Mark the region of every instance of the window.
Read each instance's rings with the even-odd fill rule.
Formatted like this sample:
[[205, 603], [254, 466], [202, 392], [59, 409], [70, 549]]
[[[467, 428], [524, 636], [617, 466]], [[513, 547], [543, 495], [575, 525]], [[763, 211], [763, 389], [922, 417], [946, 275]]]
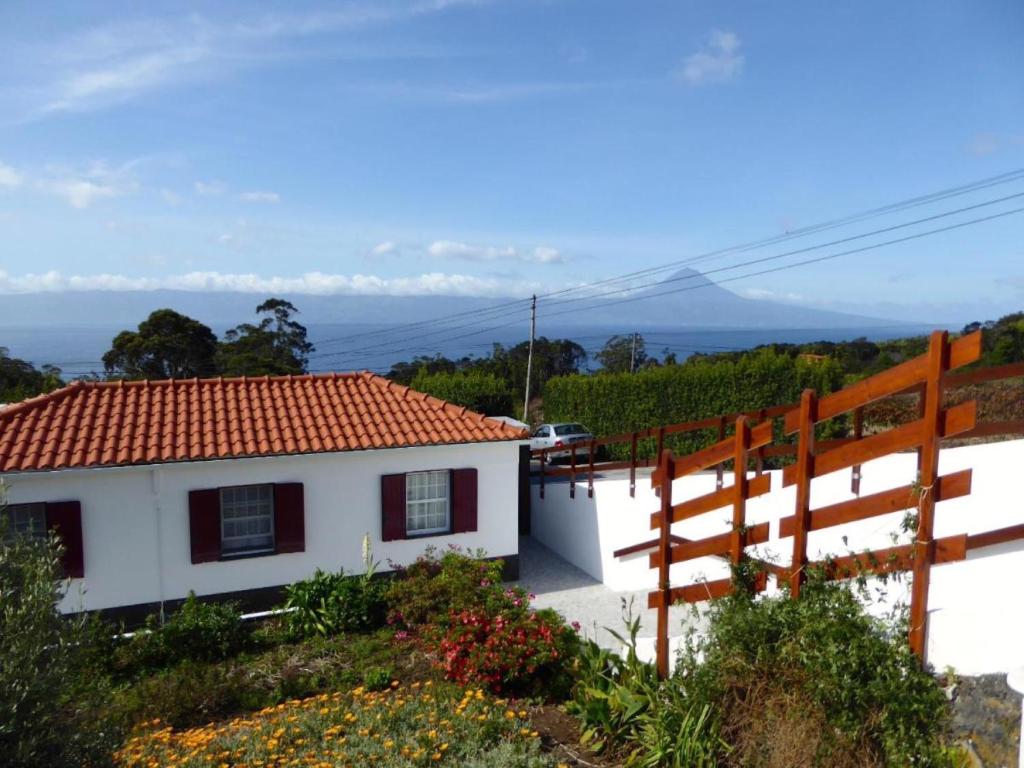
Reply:
[[273, 485], [251, 485], [220, 488], [221, 534], [221, 542], [222, 550], [225, 555], [232, 555], [272, 551], [274, 547], [274, 520]]
[[6, 514], [8, 522], [4, 537], [7, 542], [18, 536], [25, 536], [34, 540], [43, 540], [47, 537], [46, 520], [46, 505], [42, 503], [30, 503], [26, 504], [14, 504], [6, 506]]
[[418, 535], [448, 532], [450, 528], [449, 471], [445, 470], [411, 473], [406, 476], [406, 531], [408, 535]]
[[541, 426], [534, 432], [533, 437], [538, 438], [549, 437], [549, 426]]
[[565, 424], [554, 427], [556, 436], [561, 436], [577, 434], [586, 434], [586, 430], [582, 425], [576, 424]]

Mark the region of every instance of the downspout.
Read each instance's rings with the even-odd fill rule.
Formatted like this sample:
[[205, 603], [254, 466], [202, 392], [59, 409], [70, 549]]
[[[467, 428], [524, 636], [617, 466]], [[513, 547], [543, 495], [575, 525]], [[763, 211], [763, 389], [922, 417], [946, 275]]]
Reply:
[[165, 619], [164, 606], [165, 597], [162, 536], [162, 509], [161, 505], [162, 485], [162, 475], [159, 469], [155, 468], [151, 470], [151, 488], [153, 499], [156, 550], [155, 557], [158, 579], [159, 624], [163, 625]]

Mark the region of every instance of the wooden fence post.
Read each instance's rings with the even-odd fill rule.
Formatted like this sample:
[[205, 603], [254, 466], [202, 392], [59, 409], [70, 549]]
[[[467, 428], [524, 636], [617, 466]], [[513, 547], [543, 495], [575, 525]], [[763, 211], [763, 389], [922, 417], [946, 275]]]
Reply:
[[807, 389], [802, 393], [799, 415], [799, 438], [797, 451], [795, 528], [793, 539], [793, 553], [790, 577], [791, 597], [795, 599], [799, 598], [801, 587], [806, 578], [805, 568], [807, 564], [807, 537], [810, 520], [810, 498], [811, 482], [814, 472], [815, 424], [817, 417], [817, 397], [814, 390]]
[[545, 451], [541, 451], [539, 465], [539, 496], [542, 501], [545, 497], [545, 476], [544, 472], [546, 455]]
[[660, 600], [657, 611], [656, 662], [658, 675], [664, 679], [669, 675], [669, 651], [668, 647], [669, 629], [669, 610], [671, 599], [670, 579], [671, 551], [672, 486], [675, 473], [675, 461], [671, 451], [665, 450], [660, 457], [661, 485], [660, 494], [661, 499], [659, 534], [659, 584]]
[[637, 433], [633, 432], [631, 436], [630, 471], [630, 496], [631, 498], [635, 497], [635, 488], [637, 460]]
[[747, 493], [747, 455], [750, 445], [750, 427], [745, 416], [737, 417], [735, 433], [734, 474], [734, 484], [735, 494], [733, 506], [732, 531], [730, 546], [730, 558], [733, 566], [738, 566], [741, 562], [746, 545], [745, 512]]
[[[724, 468], [722, 463], [716, 465], [716, 489], [719, 490], [724, 487]], [[718, 437], [717, 439], [719, 442], [725, 439], [726, 435], [726, 416], [719, 417], [718, 432]]]
[[570, 499], [575, 499], [576, 469], [576, 444], [572, 443], [570, 447], [571, 459], [571, 465], [570, 478], [569, 493]]
[[[863, 436], [863, 407], [857, 407], [853, 413], [853, 436], [854, 440], [860, 440]], [[861, 464], [855, 464], [851, 470], [851, 491], [855, 496], [860, 496], [861, 474]]]
[[919, 485], [918, 522], [914, 545], [909, 640], [912, 651], [923, 661], [925, 657], [927, 632], [927, 608], [931, 566], [934, 560], [934, 518], [941, 432], [943, 377], [949, 366], [948, 334], [943, 331], [936, 331], [931, 336], [928, 353], [928, 367], [922, 407], [923, 431], [921, 447], [919, 454]]
[[[760, 477], [763, 473], [764, 469], [764, 446], [760, 446], [756, 449], [755, 470], [756, 476]], [[767, 414], [765, 409], [761, 409], [758, 413], [758, 424], [763, 423], [766, 419]]]
[[594, 455], [596, 451], [596, 442], [593, 438], [589, 443], [588, 472], [588, 498], [593, 498], [594, 488]]

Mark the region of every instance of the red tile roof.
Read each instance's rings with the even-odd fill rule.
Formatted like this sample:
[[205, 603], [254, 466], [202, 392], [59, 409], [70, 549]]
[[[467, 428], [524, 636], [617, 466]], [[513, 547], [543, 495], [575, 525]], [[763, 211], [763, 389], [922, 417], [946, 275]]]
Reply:
[[470, 411], [365, 372], [361, 373], [225, 379], [189, 379], [123, 382], [76, 382], [55, 392], [0, 409], [0, 472], [9, 472], [172, 462], [523, 439], [526, 433]]

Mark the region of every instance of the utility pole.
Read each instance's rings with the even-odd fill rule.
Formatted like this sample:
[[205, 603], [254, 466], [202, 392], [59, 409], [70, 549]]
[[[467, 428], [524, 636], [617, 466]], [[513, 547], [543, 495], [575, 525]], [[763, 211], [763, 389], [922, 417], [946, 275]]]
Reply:
[[528, 424], [528, 409], [530, 398], [530, 388], [533, 350], [536, 327], [536, 294], [532, 295], [530, 332], [527, 371], [526, 376], [523, 421]]
[[630, 373], [634, 373], [635, 371], [636, 348], [637, 338], [638, 333], [634, 332], [632, 336], [631, 360], [630, 369]]

